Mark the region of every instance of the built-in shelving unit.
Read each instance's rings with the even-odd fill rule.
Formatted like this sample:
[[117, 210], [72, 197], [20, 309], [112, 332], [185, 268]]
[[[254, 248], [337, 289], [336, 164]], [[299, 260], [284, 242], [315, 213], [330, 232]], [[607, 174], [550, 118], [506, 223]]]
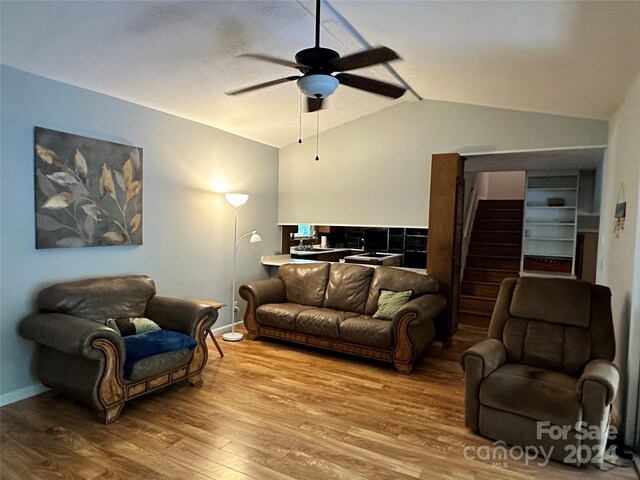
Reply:
[[527, 173], [524, 213], [521, 270], [523, 274], [542, 274], [574, 276], [575, 264], [578, 185], [578, 172], [531, 172]]

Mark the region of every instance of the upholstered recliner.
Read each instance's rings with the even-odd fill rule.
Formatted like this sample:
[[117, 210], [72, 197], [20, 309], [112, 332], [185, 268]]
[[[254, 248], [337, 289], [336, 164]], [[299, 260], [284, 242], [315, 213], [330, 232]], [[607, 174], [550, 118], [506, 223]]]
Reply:
[[610, 289], [578, 280], [533, 277], [507, 278], [503, 281], [490, 324], [488, 338], [466, 351], [462, 357], [462, 365], [466, 373], [465, 410], [465, 423], [467, 427], [489, 438], [524, 447], [529, 446], [551, 450], [551, 458], [573, 464], [591, 463], [600, 467], [607, 438], [611, 408], [619, 384], [619, 373], [612, 361], [616, 352], [610, 302]]
[[[207, 361], [206, 333], [218, 317], [217, 309], [200, 303], [156, 295], [155, 284], [150, 277], [139, 275], [89, 279], [52, 285], [40, 291], [37, 298], [39, 312], [24, 319], [19, 326], [20, 334], [38, 343], [35, 361], [35, 370], [41, 382], [55, 390], [92, 406], [103, 421], [108, 423], [118, 418], [125, 401], [185, 379], [194, 385], [202, 383], [201, 372]], [[116, 330], [105, 325], [107, 318], [130, 318], [146, 317], [159, 325], [162, 330], [135, 336], [134, 342], [127, 342]], [[147, 356], [130, 348], [144, 348]]]

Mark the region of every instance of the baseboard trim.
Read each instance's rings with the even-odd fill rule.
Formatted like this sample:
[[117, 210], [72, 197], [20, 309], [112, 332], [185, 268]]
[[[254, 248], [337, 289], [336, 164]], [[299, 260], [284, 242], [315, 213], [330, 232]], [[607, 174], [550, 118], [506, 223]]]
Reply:
[[[225, 333], [231, 331], [231, 324], [227, 325], [225, 325], [217, 328], [211, 329], [211, 331], [214, 335]], [[243, 321], [239, 321], [234, 324], [235, 330], [239, 327], [244, 327], [244, 323]]]
[[4, 394], [0, 395], [0, 407], [34, 396], [49, 390], [49, 388], [41, 384], [37, 384], [31, 386], [20, 389]]

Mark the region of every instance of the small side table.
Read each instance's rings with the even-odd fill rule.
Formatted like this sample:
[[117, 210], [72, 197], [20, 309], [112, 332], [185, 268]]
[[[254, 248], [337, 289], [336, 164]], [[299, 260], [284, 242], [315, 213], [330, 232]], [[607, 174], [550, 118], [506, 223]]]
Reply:
[[[197, 299], [196, 301], [210, 306], [216, 309], [219, 309], [227, 305], [223, 304], [224, 303], [210, 301]], [[219, 353], [220, 357], [224, 357], [224, 354], [221, 348], [211, 330], [212, 329], [208, 329], [205, 335], [209, 335], [213, 341], [213, 342]]]

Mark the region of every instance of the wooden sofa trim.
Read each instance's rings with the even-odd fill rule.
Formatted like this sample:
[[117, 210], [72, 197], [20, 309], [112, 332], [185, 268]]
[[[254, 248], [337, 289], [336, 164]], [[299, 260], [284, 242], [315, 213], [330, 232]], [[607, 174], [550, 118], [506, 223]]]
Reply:
[[268, 337], [283, 339], [297, 343], [337, 351], [343, 352], [387, 362], [393, 362], [392, 351], [359, 345], [329, 338], [321, 337], [270, 327], [266, 327], [259, 325], [255, 336], [248, 337], [253, 340], [260, 335]]

